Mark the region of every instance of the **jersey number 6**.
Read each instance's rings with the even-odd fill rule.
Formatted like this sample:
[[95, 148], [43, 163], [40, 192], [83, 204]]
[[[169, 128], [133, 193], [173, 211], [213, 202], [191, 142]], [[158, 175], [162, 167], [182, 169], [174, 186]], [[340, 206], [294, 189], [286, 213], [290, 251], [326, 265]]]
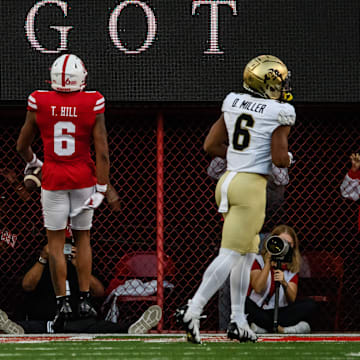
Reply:
[[241, 151], [248, 147], [250, 142], [251, 137], [249, 132], [248, 127], [253, 127], [254, 125], [254, 120], [252, 116], [248, 114], [241, 114], [237, 119], [235, 125], [232, 144], [233, 144], [233, 149]]
[[[59, 156], [68, 156], [72, 155], [75, 151], [75, 137], [70, 134], [75, 134], [75, 129], [76, 129], [75, 125], [71, 122], [67, 121], [59, 121], [54, 126], [54, 152]], [[64, 134], [64, 130], [67, 132]]]

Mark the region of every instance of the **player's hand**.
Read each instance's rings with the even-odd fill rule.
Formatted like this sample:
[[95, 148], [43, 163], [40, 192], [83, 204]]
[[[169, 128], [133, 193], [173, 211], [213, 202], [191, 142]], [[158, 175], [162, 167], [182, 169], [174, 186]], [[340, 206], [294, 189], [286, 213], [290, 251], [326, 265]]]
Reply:
[[85, 201], [84, 206], [90, 209], [94, 209], [100, 206], [104, 198], [105, 197], [103, 193], [97, 192], [94, 193], [94, 194], [90, 196], [90, 198]]
[[100, 206], [105, 196], [106, 191], [107, 189], [107, 185], [101, 185], [97, 184], [96, 187], [96, 192], [91, 195], [85, 202], [81, 207], [75, 209], [70, 213], [70, 217], [74, 217], [81, 213], [83, 210], [87, 210], [94, 209]]
[[355, 172], [359, 170], [360, 168], [360, 154], [358, 153], [353, 153], [350, 157], [352, 165], [352, 169], [351, 170]]
[[288, 152], [289, 159], [289, 163], [288, 167], [289, 167], [295, 163], [297, 161], [295, 161], [292, 153], [290, 152]]
[[74, 246], [72, 246], [71, 260], [72, 264], [76, 267], [77, 265], [76, 258], [77, 252], [77, 248]]
[[33, 159], [31, 161], [26, 163], [26, 168], [25, 166], [24, 174], [26, 174], [28, 173], [30, 169], [39, 167], [41, 168], [43, 164], [43, 162], [37, 158], [36, 154], [34, 152], [33, 155]]

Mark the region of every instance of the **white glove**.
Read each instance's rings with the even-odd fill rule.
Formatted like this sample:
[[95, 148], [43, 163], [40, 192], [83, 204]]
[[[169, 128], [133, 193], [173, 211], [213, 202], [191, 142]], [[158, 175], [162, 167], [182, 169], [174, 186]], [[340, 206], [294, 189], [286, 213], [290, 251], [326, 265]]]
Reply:
[[90, 196], [90, 198], [86, 200], [83, 206], [84, 206], [90, 209], [94, 209], [98, 207], [100, 205], [104, 198], [104, 194], [103, 194], [99, 192], [95, 192], [94, 194]]
[[85, 202], [81, 207], [75, 209], [70, 213], [70, 217], [74, 217], [80, 214], [83, 210], [87, 210], [94, 209], [100, 206], [105, 196], [105, 194], [107, 189], [107, 185], [102, 185], [96, 184], [96, 192], [91, 195]]
[[295, 161], [291, 152], [288, 152], [289, 160], [289, 164], [288, 168], [289, 167], [295, 163], [297, 161]]
[[26, 163], [26, 166], [24, 172], [25, 176], [30, 170], [30, 169], [40, 167], [40, 169], [43, 165], [43, 162], [37, 158], [36, 154], [34, 153], [33, 152], [33, 157], [31, 161]]
[[211, 162], [208, 168], [207, 169], [207, 174], [214, 179], [217, 180], [223, 175], [226, 170], [227, 164], [227, 163], [226, 159], [223, 159], [219, 157], [215, 157]]

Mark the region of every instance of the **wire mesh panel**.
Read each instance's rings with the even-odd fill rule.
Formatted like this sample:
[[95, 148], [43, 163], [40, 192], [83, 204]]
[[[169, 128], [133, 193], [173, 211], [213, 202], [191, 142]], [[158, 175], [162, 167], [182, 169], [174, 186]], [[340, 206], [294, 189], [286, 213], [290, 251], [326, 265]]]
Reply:
[[[214, 195], [216, 183], [205, 173], [210, 160], [201, 148], [206, 134], [219, 114], [218, 110], [174, 109], [164, 112], [164, 175], [163, 204], [157, 204], [157, 114], [151, 109], [128, 112], [112, 108], [106, 113], [111, 162], [111, 182], [120, 199], [120, 206], [111, 206], [106, 202], [95, 213], [92, 236], [94, 274], [102, 281], [109, 292], [126, 281], [119, 271], [124, 254], [157, 251], [157, 206], [163, 206], [164, 220], [164, 252], [171, 261], [171, 271], [165, 271], [164, 330], [178, 330], [172, 315], [175, 309], [192, 296], [200, 283], [204, 271], [219, 250], [222, 225], [221, 215], [216, 210]], [[298, 118], [289, 141], [296, 162], [289, 172], [290, 182], [286, 188], [284, 204], [265, 221], [263, 232], [269, 232], [275, 224], [286, 223], [294, 227], [299, 235], [301, 252], [308, 257], [314, 252], [325, 251], [329, 259], [337, 258], [341, 271], [329, 266], [319, 276], [319, 270], [311, 267], [311, 261], [306, 262], [308, 269], [302, 273], [299, 283], [299, 296], [315, 296], [321, 309], [313, 324], [313, 330], [333, 330], [336, 326], [342, 330], [357, 330], [360, 319], [357, 310], [360, 306], [359, 259], [360, 253], [357, 226], [357, 204], [341, 196], [339, 187], [350, 165], [349, 154], [358, 151], [359, 137], [359, 115], [352, 109], [334, 107], [326, 109], [304, 105], [297, 108]], [[1, 219], [0, 286], [1, 292], [0, 307], [14, 317], [20, 316], [22, 299], [21, 280], [27, 269], [33, 264], [46, 241], [41, 212], [39, 192], [28, 194], [21, 187], [24, 164], [16, 152], [16, 141], [22, 121], [22, 114], [1, 126], [1, 173]], [[155, 298], [130, 299], [119, 301], [120, 317], [131, 320], [137, 318], [143, 309], [155, 302]], [[216, 294], [204, 310], [208, 317], [202, 323], [202, 330], [219, 330], [218, 298]], [[155, 294], [146, 293], [146, 284], [155, 278], [147, 276], [139, 279], [143, 283], [122, 288], [122, 294], [156, 296], [156, 285], [152, 286]], [[38, 139], [33, 148], [42, 159], [41, 144]]]

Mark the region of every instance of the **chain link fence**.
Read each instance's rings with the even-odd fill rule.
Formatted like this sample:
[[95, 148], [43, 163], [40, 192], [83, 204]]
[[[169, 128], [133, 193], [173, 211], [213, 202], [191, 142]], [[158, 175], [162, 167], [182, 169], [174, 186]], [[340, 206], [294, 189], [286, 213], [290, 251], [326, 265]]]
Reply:
[[[158, 109], [146, 107], [134, 109], [109, 108], [106, 113], [111, 162], [111, 183], [119, 196], [119, 202], [110, 204], [106, 202], [96, 211], [92, 230], [93, 272], [104, 284], [108, 293], [134, 276], [129, 263], [124, 264], [123, 256], [135, 253], [154, 254], [161, 264], [153, 263], [146, 274], [139, 272], [137, 276], [144, 286], [127, 281], [123, 295], [119, 297], [120, 316], [136, 319], [145, 308], [156, 301], [163, 306], [164, 318], [159, 330], [168, 331], [179, 330], [172, 315], [177, 307], [183, 305], [194, 293], [200, 283], [203, 272], [219, 250], [222, 222], [215, 205], [214, 194], [216, 183], [205, 173], [210, 161], [202, 149], [204, 138], [210, 127], [219, 115], [219, 109], [199, 107]], [[297, 105], [298, 116], [296, 125], [290, 135], [289, 145], [296, 161], [289, 172], [290, 182], [286, 188], [284, 204], [265, 221], [263, 232], [269, 232], [276, 224], [286, 223], [294, 227], [299, 235], [301, 252], [306, 260], [299, 283], [299, 296], [314, 296], [319, 303], [319, 313], [314, 319], [313, 330], [358, 330], [360, 299], [360, 248], [357, 227], [357, 203], [341, 197], [339, 186], [350, 166], [349, 154], [359, 151], [359, 109], [342, 105]], [[39, 191], [28, 195], [21, 185], [24, 164], [16, 152], [16, 142], [24, 117], [23, 111], [2, 110], [1, 141], [0, 155], [1, 195], [0, 220], [1, 239], [0, 264], [0, 306], [14, 318], [19, 316], [23, 295], [20, 280], [36, 259], [46, 241], [41, 212]], [[204, 310], [208, 317], [202, 322], [202, 330], [215, 331], [219, 329], [219, 304], [216, 294]], [[157, 282], [151, 284], [153, 291], [146, 292], [146, 285], [157, 277], [148, 278], [149, 274], [157, 271], [161, 273]], [[33, 149], [42, 158], [41, 143], [38, 138]], [[314, 257], [319, 255], [321, 260], [315, 262], [318, 266], [312, 265]], [[142, 294], [151, 297], [133, 297]]]

